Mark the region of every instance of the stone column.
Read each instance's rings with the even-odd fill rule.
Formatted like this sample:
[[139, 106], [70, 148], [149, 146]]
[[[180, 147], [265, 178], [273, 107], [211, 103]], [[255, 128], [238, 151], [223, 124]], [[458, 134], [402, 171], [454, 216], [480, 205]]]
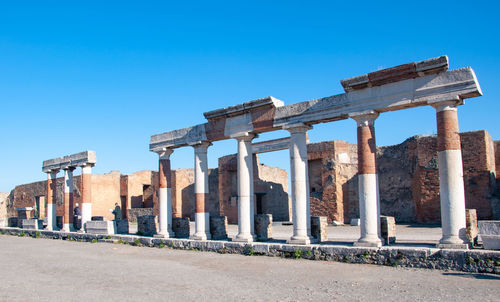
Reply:
[[73, 173], [74, 167], [70, 167], [65, 169], [64, 170], [64, 207], [63, 226], [63, 230], [66, 232], [74, 231], [72, 223], [73, 217], [72, 213], [73, 205]]
[[166, 238], [174, 237], [174, 233], [172, 230], [172, 206], [171, 183], [171, 173], [170, 156], [173, 152], [173, 149], [166, 149], [163, 151], [159, 152], [159, 198], [159, 228], [157, 237], [161, 237]]
[[238, 233], [233, 241], [240, 242], [253, 242], [255, 238], [254, 231], [254, 218], [253, 205], [254, 199], [253, 176], [253, 165], [252, 140], [256, 135], [248, 132], [243, 135], [234, 137], [238, 143], [237, 166], [238, 201]]
[[379, 114], [373, 111], [350, 115], [357, 123], [358, 151], [358, 182], [359, 200], [360, 222], [361, 236], [354, 246], [359, 246], [378, 247], [382, 245], [382, 241], [380, 237], [380, 215], [379, 192], [378, 179], [376, 167], [376, 149], [374, 123]]
[[57, 229], [56, 218], [56, 182], [58, 170], [53, 170], [48, 173], [47, 188], [47, 230], [53, 231]]
[[292, 202], [293, 236], [286, 242], [293, 244], [302, 244], [306, 245], [311, 243], [310, 206], [310, 198], [309, 189], [308, 170], [307, 147], [307, 140], [306, 133], [312, 127], [302, 124], [284, 128], [290, 132], [290, 163]]
[[81, 223], [81, 229], [85, 231], [85, 224], [87, 221], [91, 221], [92, 215], [92, 192], [91, 188], [92, 184], [92, 165], [86, 165], [82, 166], [81, 185], [82, 189], [81, 190], [81, 203], [82, 205], [81, 210], [82, 214]]
[[210, 230], [210, 218], [208, 210], [208, 196], [209, 191], [208, 172], [207, 149], [211, 144], [208, 142], [201, 142], [201, 143], [194, 145], [195, 163], [195, 182], [194, 186], [196, 206], [195, 223], [195, 233], [192, 237], [192, 239], [199, 240], [206, 240], [211, 239]]
[[465, 202], [462, 161], [461, 146], [458, 124], [457, 111], [458, 100], [451, 100], [449, 101], [437, 102], [430, 104], [436, 109], [438, 144], [438, 158], [440, 189], [441, 220], [442, 226], [442, 237], [438, 246], [441, 248], [468, 248], [466, 236]]

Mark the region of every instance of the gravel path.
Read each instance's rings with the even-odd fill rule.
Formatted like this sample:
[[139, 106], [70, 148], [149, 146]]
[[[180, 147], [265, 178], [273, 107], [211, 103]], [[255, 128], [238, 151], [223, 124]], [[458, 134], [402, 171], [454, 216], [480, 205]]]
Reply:
[[192, 300], [209, 301], [215, 300], [240, 301], [422, 301], [500, 301], [500, 276], [468, 273], [399, 268], [265, 257], [219, 254], [214, 253], [128, 246], [115, 244], [70, 242], [58, 240], [24, 238], [0, 235], [0, 270], [2, 277], [0, 284], [0, 301], [153, 301]]

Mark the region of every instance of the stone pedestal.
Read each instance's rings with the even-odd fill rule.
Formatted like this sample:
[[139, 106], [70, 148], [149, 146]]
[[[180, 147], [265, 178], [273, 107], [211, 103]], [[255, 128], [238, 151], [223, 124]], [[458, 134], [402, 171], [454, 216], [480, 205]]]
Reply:
[[255, 218], [255, 231], [256, 239], [259, 241], [266, 241], [272, 238], [272, 214], [257, 214], [253, 217]]
[[311, 237], [312, 235], [314, 241], [317, 242], [326, 242], [328, 239], [328, 226], [327, 217], [325, 216], [312, 216], [311, 219]]
[[226, 216], [210, 216], [210, 230], [211, 236], [213, 240], [224, 240], [228, 238], [227, 233], [227, 225], [228, 225]]
[[[156, 234], [157, 234], [155, 216], [151, 215], [144, 215], [146, 216], [141, 216], [137, 217], [137, 232], [139, 235], [146, 236], [152, 236]], [[159, 234], [162, 235], [164, 234]]]
[[116, 233], [119, 234], [128, 234], [129, 232], [129, 221], [125, 219], [121, 219], [123, 220], [117, 220], [115, 221], [116, 227]]
[[466, 209], [466, 234], [467, 240], [473, 244], [473, 245], [477, 245], [477, 240], [479, 232], [478, 228], [477, 213], [476, 209]]
[[479, 235], [481, 238], [485, 249], [500, 250], [500, 220], [493, 220], [489, 221], [478, 221], [479, 231]]
[[190, 222], [189, 218], [172, 218], [172, 230], [175, 234], [175, 238], [189, 238], [190, 232]]
[[87, 221], [85, 224], [85, 232], [89, 234], [104, 234], [108, 235], [115, 234], [116, 225], [115, 225], [114, 221]]
[[395, 218], [391, 216], [380, 216], [381, 232], [381, 236], [383, 240], [384, 240], [386, 245], [394, 244], [396, 241], [396, 225]]
[[22, 218], [21, 223], [23, 229], [27, 229], [42, 230], [43, 228], [43, 221], [38, 219], [23, 219]]

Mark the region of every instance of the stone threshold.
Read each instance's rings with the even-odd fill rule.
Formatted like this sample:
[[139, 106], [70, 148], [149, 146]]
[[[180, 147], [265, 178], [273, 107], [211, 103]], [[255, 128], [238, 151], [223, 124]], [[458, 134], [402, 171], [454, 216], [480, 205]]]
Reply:
[[500, 251], [486, 250], [464, 250], [442, 249], [423, 247], [404, 247], [394, 246], [372, 247], [360, 247], [322, 244], [300, 245], [281, 243], [273, 243], [260, 242], [246, 243], [211, 240], [205, 241], [171, 238], [157, 238], [134, 235], [109, 235], [40, 230], [31, 230], [7, 227], [0, 227], [0, 235], [24, 236], [36, 238], [54, 239], [95, 243], [100, 242], [138, 246], [214, 252], [224, 254], [239, 254], [251, 256], [265, 256], [350, 263], [383, 265], [396, 267], [419, 268], [460, 271], [475, 273], [491, 273], [500, 275]]

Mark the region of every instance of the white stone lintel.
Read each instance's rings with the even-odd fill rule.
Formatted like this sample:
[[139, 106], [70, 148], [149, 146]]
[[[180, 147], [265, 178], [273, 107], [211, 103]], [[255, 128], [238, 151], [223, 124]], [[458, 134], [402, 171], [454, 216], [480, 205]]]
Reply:
[[42, 171], [48, 173], [51, 171], [56, 170], [72, 168], [88, 165], [94, 166], [96, 163], [96, 151], [85, 151], [78, 153], [48, 160], [44, 161], [42, 167]]

